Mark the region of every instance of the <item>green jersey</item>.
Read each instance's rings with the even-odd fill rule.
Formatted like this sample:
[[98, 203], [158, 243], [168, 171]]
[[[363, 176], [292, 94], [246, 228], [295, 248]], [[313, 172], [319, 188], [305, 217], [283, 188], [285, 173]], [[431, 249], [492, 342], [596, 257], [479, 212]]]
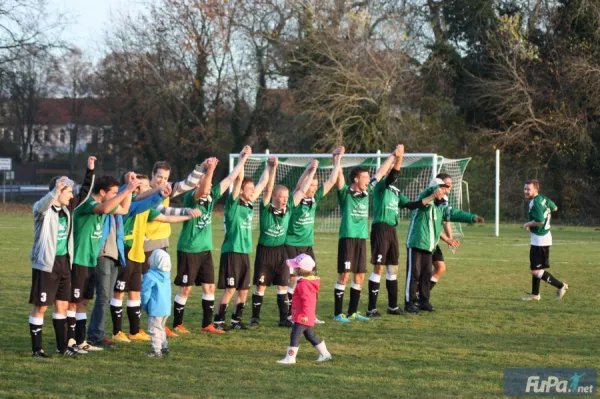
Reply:
[[292, 212], [294, 208], [293, 196], [290, 196], [284, 209], [280, 210], [274, 208], [270, 201], [266, 206], [261, 200], [259, 213], [260, 227], [259, 245], [260, 244], [271, 247], [282, 245], [285, 244], [286, 236]]
[[73, 215], [74, 237], [74, 258], [73, 263], [82, 266], [95, 267], [100, 250], [100, 245], [102, 240], [103, 226], [105, 215], [94, 213], [94, 209], [99, 203], [91, 196], [77, 208], [76, 208]]
[[59, 214], [59, 223], [57, 241], [56, 255], [61, 256], [66, 255], [68, 251], [68, 234], [69, 232], [68, 219], [65, 213], [61, 210]]
[[212, 235], [212, 214], [215, 203], [221, 196], [221, 191], [220, 184], [213, 187], [208, 197], [203, 197], [197, 200], [194, 198], [195, 194], [194, 190], [188, 192], [184, 195], [183, 206], [185, 208], [199, 209], [202, 213], [200, 217], [193, 219], [184, 222], [178, 242], [177, 249], [180, 251], [190, 253], [197, 253], [213, 250]]
[[[142, 213], [137, 215], [129, 217], [125, 220], [123, 227], [124, 229], [124, 238], [132, 234], [135, 222], [136, 217], [141, 217]], [[155, 209], [149, 209], [147, 219], [148, 223], [152, 221], [156, 218], [162, 213]], [[129, 247], [133, 247], [133, 239], [129, 239], [124, 241], [125, 246]]]
[[544, 224], [530, 228], [531, 238], [531, 245], [545, 246], [553, 244], [550, 231], [551, 212], [557, 208], [554, 202], [542, 194], [539, 194], [530, 201], [529, 204], [528, 221], [543, 222]]
[[398, 221], [399, 207], [402, 207], [411, 201], [401, 193], [399, 189], [387, 182], [387, 178], [382, 178], [375, 186], [373, 190], [373, 224], [378, 223], [382, 223], [397, 227]]
[[[355, 238], [368, 239], [368, 217], [369, 199], [368, 192], [356, 192], [350, 189], [348, 185], [344, 185], [342, 189], [337, 191], [338, 199], [341, 211], [341, 222], [339, 232], [339, 238]], [[373, 185], [369, 184], [368, 191], [372, 190]]]
[[314, 227], [317, 204], [324, 196], [324, 187], [320, 186], [316, 192], [314, 198], [303, 198], [299, 204], [292, 210], [289, 225], [285, 242], [286, 245], [301, 247], [314, 246]]
[[248, 254], [252, 252], [252, 221], [254, 213], [252, 203], [245, 204], [241, 202], [239, 195], [235, 200], [231, 194], [227, 198], [225, 206], [225, 238], [221, 250], [222, 254], [231, 252]]

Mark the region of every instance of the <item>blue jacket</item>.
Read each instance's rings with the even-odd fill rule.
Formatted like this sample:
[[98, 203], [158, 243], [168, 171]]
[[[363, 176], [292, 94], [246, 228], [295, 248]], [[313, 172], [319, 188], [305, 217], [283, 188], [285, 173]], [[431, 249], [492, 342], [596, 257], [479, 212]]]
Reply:
[[171, 312], [171, 289], [170, 272], [165, 272], [158, 270], [157, 266], [154, 266], [144, 275], [143, 280], [141, 294], [141, 305], [143, 310], [147, 312], [149, 316], [158, 317], [170, 316]]
[[[126, 267], [126, 261], [124, 247], [124, 232], [123, 223], [124, 217], [126, 218], [131, 217], [156, 207], [166, 198], [159, 194], [161, 193], [157, 193], [150, 197], [139, 201], [132, 201], [130, 206], [129, 211], [126, 215], [114, 215], [114, 219], [116, 223], [116, 237], [119, 256], [118, 260], [121, 266]], [[107, 215], [104, 222], [103, 227], [102, 242], [101, 240], [100, 248], [102, 249], [112, 227], [113, 219], [112, 215]], [[126, 186], [123, 186], [118, 190], [120, 191]]]

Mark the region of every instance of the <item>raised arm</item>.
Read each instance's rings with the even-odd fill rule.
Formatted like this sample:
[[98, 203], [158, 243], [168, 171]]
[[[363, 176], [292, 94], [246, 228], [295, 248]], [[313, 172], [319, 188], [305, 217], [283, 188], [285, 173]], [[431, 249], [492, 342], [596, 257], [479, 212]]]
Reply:
[[193, 189], [197, 186], [200, 180], [201, 176], [205, 174], [206, 167], [205, 166], [205, 162], [201, 164], [197, 164], [195, 168], [188, 176], [184, 181], [177, 182], [173, 185], [173, 189], [171, 195], [171, 199], [177, 196]]
[[[395, 156], [396, 151], [394, 151], [384, 162], [379, 168], [376, 172], [373, 178], [374, 179], [378, 182], [385, 176], [386, 176], [389, 170], [394, 162], [396, 157]], [[399, 146], [395, 147], [398, 148]], [[403, 145], [402, 148], [403, 150]]]
[[252, 153], [250, 146], [245, 146], [240, 153], [240, 157], [238, 163], [228, 176], [220, 182], [221, 195], [225, 193], [232, 183], [234, 183], [239, 175], [243, 172], [246, 162]]
[[307, 169], [309, 171], [308, 175], [304, 178], [304, 182], [302, 186], [298, 190], [294, 191], [293, 196], [294, 205], [297, 206], [302, 200], [306, 192], [309, 188], [312, 183], [312, 181], [318, 168], [318, 160], [313, 160]]
[[97, 204], [94, 208], [94, 213], [99, 214], [107, 214], [116, 207], [114, 214], [119, 214], [124, 215], [130, 210], [128, 205], [126, 210], [120, 205], [126, 197], [130, 197], [135, 190], [142, 183], [138, 179], [133, 181], [129, 182], [125, 189], [117, 194], [116, 196], [102, 203]]
[[[345, 177], [343, 173], [343, 171], [340, 166], [340, 169], [339, 167], [338, 172], [336, 180], [336, 185], [338, 190], [341, 190], [345, 185]], [[341, 163], [341, 158], [340, 161]]]
[[95, 165], [96, 157], [92, 156], [88, 158], [87, 165], [87, 169], [82, 184], [78, 193], [76, 196], [74, 195], [69, 204], [69, 208], [72, 210], [74, 209], [82, 203], [89, 197], [92, 186], [93, 187], [95, 179]]
[[59, 195], [62, 190], [70, 184], [73, 185], [72, 181], [65, 176], [63, 176], [56, 180], [54, 188], [38, 201], [34, 204], [33, 208], [33, 212], [34, 216], [43, 214], [52, 206], [53, 202]]
[[311, 172], [311, 170], [312, 160], [307, 166], [300, 177], [294, 189], [294, 193], [299, 190], [301, 189], [308, 177]]
[[276, 171], [278, 164], [278, 157], [269, 157], [267, 161], [267, 166], [260, 179], [258, 184], [255, 187], [255, 191], [253, 201], [257, 199], [262, 191], [265, 190], [263, 198], [263, 204], [266, 205], [270, 202], [274, 186]]
[[394, 154], [395, 158], [394, 163], [391, 169], [387, 175], [385, 183], [388, 186], [394, 183], [398, 176], [400, 171], [403, 159], [404, 149], [404, 145], [398, 145], [395, 150]]
[[218, 162], [217, 158], [212, 157], [205, 160], [206, 171], [194, 193], [194, 198], [196, 199], [207, 196], [210, 192], [212, 183], [212, 179]]
[[346, 149], [342, 146], [337, 148], [333, 152], [333, 166], [332, 171], [328, 180], [323, 183], [323, 195], [326, 195], [333, 187], [337, 183], [338, 177], [341, 172], [341, 160]]

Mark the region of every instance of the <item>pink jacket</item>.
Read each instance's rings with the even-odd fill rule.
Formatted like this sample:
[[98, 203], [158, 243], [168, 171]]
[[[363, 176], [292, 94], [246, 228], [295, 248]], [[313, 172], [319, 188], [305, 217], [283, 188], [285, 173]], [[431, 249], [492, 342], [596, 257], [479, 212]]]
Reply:
[[[308, 326], [314, 326], [316, 315], [316, 308], [317, 296], [320, 286], [320, 278], [312, 276], [310, 277], [298, 279], [297, 285], [294, 292], [292, 300], [292, 321], [296, 323]], [[307, 317], [308, 321], [303, 322], [302, 317]]]

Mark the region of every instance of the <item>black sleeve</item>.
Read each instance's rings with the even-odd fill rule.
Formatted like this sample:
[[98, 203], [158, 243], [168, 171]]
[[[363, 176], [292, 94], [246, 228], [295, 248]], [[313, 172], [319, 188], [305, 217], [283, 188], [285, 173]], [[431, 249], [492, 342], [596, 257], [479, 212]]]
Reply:
[[92, 187], [94, 180], [94, 170], [90, 169], [87, 169], [84, 179], [79, 192], [76, 196], [75, 195], [69, 204], [69, 209], [72, 211], [82, 202], [87, 198]]
[[386, 181], [385, 182], [388, 186], [395, 182], [399, 174], [399, 171], [393, 168], [391, 170], [386, 177]]
[[417, 201], [410, 202], [404, 205], [402, 208], [405, 208], [411, 210], [411, 211], [417, 209], [426, 207], [421, 200]]

